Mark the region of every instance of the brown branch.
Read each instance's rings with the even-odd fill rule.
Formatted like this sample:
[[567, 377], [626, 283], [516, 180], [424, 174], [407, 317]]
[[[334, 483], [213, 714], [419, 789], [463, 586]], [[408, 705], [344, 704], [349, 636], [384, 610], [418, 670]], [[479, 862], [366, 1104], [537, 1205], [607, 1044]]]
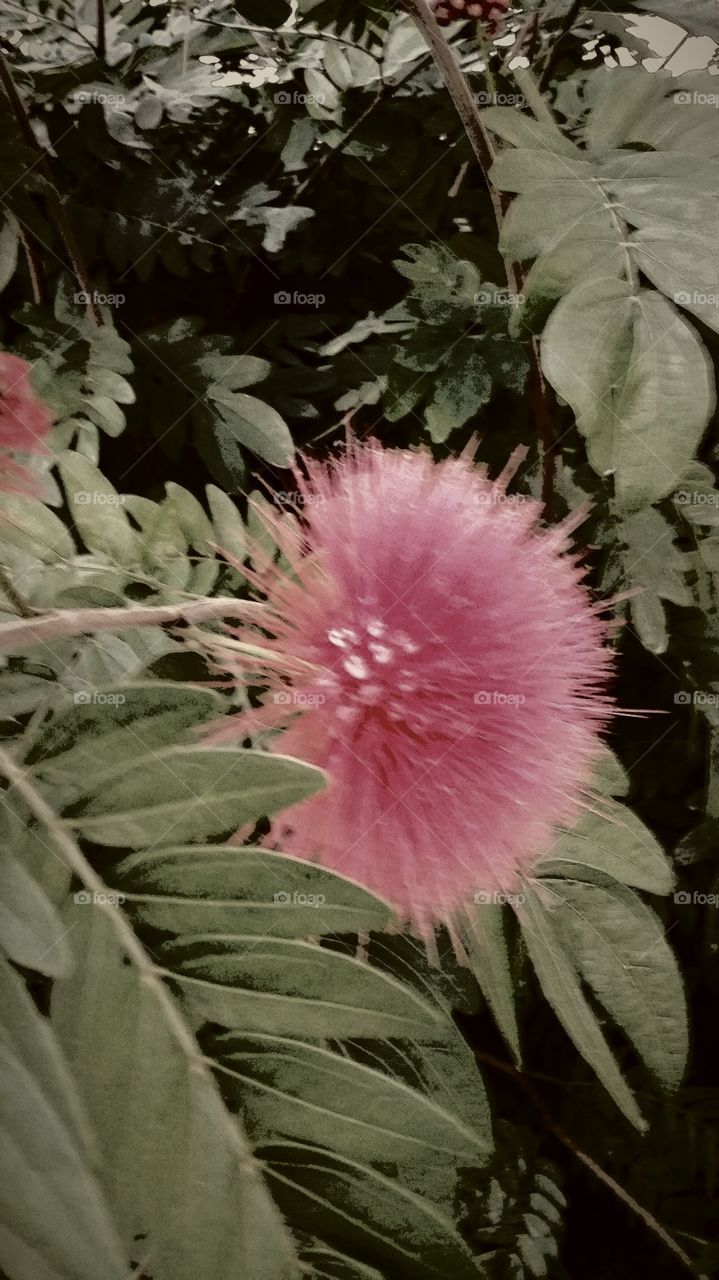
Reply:
[[37, 154], [39, 167], [47, 184], [47, 194], [48, 204], [59, 229], [69, 257], [72, 269], [81, 290], [86, 296], [86, 305], [89, 316], [97, 326], [102, 326], [103, 321], [85, 265], [80, 247], [60, 196], [55, 186], [48, 154], [36, 137], [25, 105], [14, 80], [10, 66], [4, 54], [0, 50], [0, 78], [10, 103], [23, 139]]
[[[514, 1079], [540, 1112], [546, 1128], [561, 1143], [646, 1225], [695, 1277], [698, 1273], [691, 1259], [652, 1214], [637, 1201], [588, 1154], [577, 1145], [574, 1140], [554, 1119], [541, 1096], [531, 1083], [526, 1074], [510, 1063], [477, 1049], [473, 1049], [474, 1056], [479, 1061], [491, 1066]], [[701, 1274], [697, 1280], [710, 1280], [707, 1276]]]
[[105, 13], [104, 0], [96, 0], [96, 51], [98, 59], [104, 62], [106, 55], [106, 34]]
[[[456, 109], [481, 169], [492, 203], [499, 233], [511, 199], [492, 184], [489, 174], [496, 157], [492, 141], [483, 121], [474, 96], [451, 47], [447, 42], [426, 0], [403, 0], [404, 7], [424, 38]], [[542, 373], [537, 339], [532, 339], [525, 343], [530, 364], [530, 394], [537, 432], [542, 468], [542, 488], [546, 518], [551, 520], [553, 504], [553, 449], [554, 438], [551, 403], [547, 386]], [[523, 274], [519, 264], [504, 257], [507, 281], [517, 303], [522, 292]]]
[[186, 601], [177, 604], [60, 610], [36, 615], [0, 625], [0, 653], [13, 653], [30, 645], [39, 644], [61, 637], [80, 635], [102, 631], [117, 631], [137, 627], [202, 622], [234, 617], [261, 625], [266, 613], [265, 608], [261, 603], [221, 597]]
[[33, 301], [36, 306], [42, 305], [46, 297], [45, 280], [41, 261], [31, 237], [27, 229], [15, 214], [10, 214], [17, 227], [19, 239], [23, 249], [30, 278]]

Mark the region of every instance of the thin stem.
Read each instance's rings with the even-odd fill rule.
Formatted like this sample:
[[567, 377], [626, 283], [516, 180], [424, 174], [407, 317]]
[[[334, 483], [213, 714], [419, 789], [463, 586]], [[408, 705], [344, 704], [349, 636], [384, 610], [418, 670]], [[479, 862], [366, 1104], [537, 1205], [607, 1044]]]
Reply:
[[15, 216], [11, 215], [17, 227], [18, 236], [24, 252], [30, 279], [32, 295], [34, 304], [38, 306], [42, 304], [45, 298], [45, 284], [42, 265], [31, 238], [23, 224]]
[[574, 0], [566, 15], [560, 31], [550, 51], [539, 81], [539, 89], [545, 89], [551, 78], [559, 59], [563, 45], [582, 9], [584, 0]]
[[166, 605], [60, 610], [28, 617], [0, 625], [0, 653], [12, 653], [29, 645], [40, 644], [56, 638], [105, 631], [119, 631], [130, 628], [157, 625], [187, 624], [233, 617], [261, 625], [266, 616], [265, 606], [256, 602], [220, 597]]
[[15, 610], [24, 618], [34, 617], [36, 611], [29, 603], [16, 589], [11, 579], [4, 566], [0, 566], [0, 590], [7, 598]]
[[201, 18], [193, 15], [193, 20], [202, 24], [214, 26], [240, 33], [246, 32], [250, 34], [256, 33], [277, 36], [302, 37], [308, 39], [319, 39], [342, 44], [355, 50], [359, 48], [381, 66], [382, 59], [376, 54], [352, 41], [330, 33], [318, 31], [311, 31], [301, 28], [276, 28], [244, 24], [235, 24], [223, 23], [213, 19]]
[[[693, 1275], [698, 1275], [691, 1259], [650, 1212], [637, 1201], [588, 1154], [579, 1147], [574, 1140], [553, 1118], [542, 1098], [525, 1074], [513, 1065], [477, 1049], [473, 1049], [475, 1058], [512, 1077], [521, 1087], [540, 1112], [547, 1129], [619, 1199], [632, 1210]], [[701, 1275], [698, 1280], [710, 1280], [707, 1276]]]
[[105, 15], [104, 0], [96, 0], [96, 50], [98, 59], [104, 62], [106, 55], [106, 34]]
[[54, 185], [48, 154], [36, 138], [26, 107], [14, 81], [10, 66], [4, 54], [0, 51], [0, 79], [6, 92], [21, 133], [27, 144], [38, 154], [40, 167], [48, 186], [47, 197], [50, 208], [59, 229], [70, 259], [71, 266], [81, 290], [85, 295], [88, 314], [98, 327], [103, 325], [103, 321], [77, 239], [59, 194]]
[[[127, 958], [136, 968], [142, 980], [150, 989], [172, 1036], [189, 1061], [198, 1069], [205, 1069], [205, 1061], [193, 1036], [179, 1012], [156, 967], [149, 957], [121, 910], [107, 901], [106, 885], [87, 861], [69, 828], [36, 789], [31, 775], [14, 761], [5, 750], [0, 749], [0, 770], [32, 815], [45, 830], [49, 841], [63, 862], [93, 896], [95, 909], [104, 915], [117, 936], [118, 943]], [[251, 1149], [237, 1125], [230, 1125], [228, 1129], [236, 1154], [254, 1165]]]
[[[491, 184], [489, 174], [495, 159], [494, 147], [484, 124], [476, 101], [452, 49], [447, 42], [426, 0], [403, 0], [404, 7], [422, 34], [451, 97], [482, 171], [485, 183], [492, 201], [498, 232], [500, 232], [510, 199]], [[525, 343], [530, 365], [530, 387], [533, 410], [540, 447], [545, 517], [551, 519], [553, 507], [553, 450], [554, 438], [551, 403], [548, 387], [542, 373], [538, 341], [533, 339]], [[518, 306], [523, 284], [523, 275], [519, 263], [504, 258], [507, 281]]]

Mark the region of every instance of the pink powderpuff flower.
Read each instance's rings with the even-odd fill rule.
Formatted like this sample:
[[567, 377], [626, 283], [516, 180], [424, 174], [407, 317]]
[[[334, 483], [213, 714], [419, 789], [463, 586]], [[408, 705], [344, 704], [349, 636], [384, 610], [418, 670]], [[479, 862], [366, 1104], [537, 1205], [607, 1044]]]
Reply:
[[30, 365], [20, 357], [6, 352], [0, 352], [0, 490], [30, 496], [41, 496], [39, 482], [27, 465], [10, 455], [16, 452], [25, 455], [44, 455], [48, 453], [47, 436], [54, 420], [53, 412], [37, 397], [29, 381]]
[[465, 456], [436, 463], [427, 449], [400, 451], [351, 442], [338, 460], [326, 464], [305, 460], [306, 476], [297, 475], [303, 522], [276, 517], [271, 522], [290, 572], [265, 564], [255, 579], [267, 596], [269, 642], [244, 629], [239, 636], [271, 648], [253, 669], [269, 690], [261, 709], [241, 714], [241, 732], [285, 728], [270, 737], [269, 747], [319, 765], [329, 774], [328, 790], [285, 811], [272, 830], [276, 847], [333, 869], [376, 892], [426, 941], [477, 893], [515, 891], [520, 873], [532, 867], [551, 845], [555, 825], [572, 823], [579, 816], [611, 703], [605, 692], [612, 657], [605, 644], [608, 628], [582, 585], [582, 570], [569, 550], [572, 521], [546, 531], [538, 530], [539, 503], [505, 492], [513, 464], [494, 483]]

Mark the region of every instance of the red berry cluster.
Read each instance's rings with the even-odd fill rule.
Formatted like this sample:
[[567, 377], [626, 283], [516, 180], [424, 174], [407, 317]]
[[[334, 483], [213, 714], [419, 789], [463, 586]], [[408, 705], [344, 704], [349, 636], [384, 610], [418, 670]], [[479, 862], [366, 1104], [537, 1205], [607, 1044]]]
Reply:
[[481, 21], [485, 24], [489, 34], [494, 34], [509, 7], [510, 0], [431, 0], [433, 10], [439, 26], [447, 26], [456, 21], [469, 19]]

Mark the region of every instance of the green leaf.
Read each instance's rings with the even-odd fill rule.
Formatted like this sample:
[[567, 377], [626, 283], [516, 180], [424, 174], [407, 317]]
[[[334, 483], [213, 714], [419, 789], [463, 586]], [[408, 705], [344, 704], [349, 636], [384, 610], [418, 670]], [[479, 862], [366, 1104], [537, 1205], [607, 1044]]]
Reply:
[[294, 449], [289, 429], [279, 413], [261, 400], [243, 393], [224, 391], [210, 388], [209, 392], [222, 417], [224, 424], [238, 442], [272, 465], [284, 468], [291, 466], [294, 458]]
[[160, 746], [173, 745], [191, 728], [220, 713], [220, 697], [210, 689], [157, 681], [107, 686], [74, 695], [74, 705], [54, 715], [35, 740], [27, 760], [43, 782], [59, 788], [66, 804], [100, 786], [104, 779], [113, 779], [124, 764], [133, 765], [138, 757]]
[[131, 856], [114, 871], [113, 881], [126, 897], [128, 911], [147, 926], [176, 933], [257, 933], [291, 937], [323, 934], [380, 931], [388, 927], [393, 915], [392, 909], [362, 887], [312, 863], [253, 846], [244, 847], [221, 845], [156, 850]]
[[467, 926], [462, 928], [462, 939], [467, 949], [471, 969], [516, 1063], [521, 1065], [521, 1051], [516, 1014], [514, 988], [504, 923], [504, 909], [500, 902], [475, 903], [466, 912]]
[[659, 895], [669, 894], [674, 884], [672, 867], [654, 836], [628, 807], [606, 798], [601, 802], [601, 812], [589, 812], [572, 828], [559, 834], [547, 857], [538, 864], [539, 875], [562, 875], [562, 865], [581, 864], [595, 871], [603, 872], [619, 882]]
[[441, 1163], [482, 1164], [488, 1151], [479, 1135], [438, 1104], [394, 1078], [330, 1050], [273, 1035], [255, 1037], [228, 1035], [213, 1043], [213, 1056], [219, 1059], [223, 1075], [229, 1071], [236, 1079], [234, 1094], [251, 1138], [256, 1142], [268, 1141], [280, 1133], [291, 1139], [313, 1141], [321, 1135], [323, 1144], [343, 1155], [360, 1160], [379, 1163], [435, 1160]]
[[[297, 1272], [290, 1238], [270, 1198], [238, 1118], [228, 1115], [209, 1069], [180, 1012], [149, 960], [139, 961], [136, 947], [128, 954], [110, 918], [113, 907], [101, 909], [87, 902], [70, 906], [67, 914], [77, 958], [72, 979], [55, 983], [52, 999], [51, 1022], [67, 1052], [82, 1099], [94, 1126], [101, 1159], [100, 1174], [130, 1257], [147, 1259], [154, 1280], [236, 1280], [239, 1275], [259, 1280], [296, 1280]], [[67, 1218], [57, 1230], [59, 1241], [67, 1237]], [[91, 1280], [107, 1273], [106, 1265], [96, 1265]], [[129, 1268], [124, 1267], [121, 1280], [128, 1280]]]
[[693, 456], [713, 409], [714, 395], [708, 359], [693, 330], [662, 297], [641, 289], [636, 296], [628, 283], [595, 280], [576, 287], [556, 307], [544, 331], [541, 348], [543, 370], [552, 386], [573, 408], [579, 429], [587, 438], [590, 463], [600, 475], [614, 474], [618, 501], [626, 512], [653, 503], [673, 490]]
[[449, 361], [434, 383], [434, 395], [426, 410], [427, 429], [434, 443], [443, 443], [451, 432], [461, 426], [491, 399], [492, 381], [481, 352], [468, 352], [465, 344]]
[[527, 950], [546, 998], [573, 1043], [595, 1072], [619, 1108], [635, 1127], [642, 1131], [647, 1128], [636, 1103], [619, 1070], [595, 1016], [583, 994], [572, 965], [558, 937], [552, 914], [546, 908], [540, 895], [527, 881], [524, 901], [518, 913]]
[[300, 1216], [304, 1229], [338, 1247], [356, 1252], [362, 1260], [381, 1269], [383, 1274], [412, 1277], [412, 1280], [447, 1280], [475, 1280], [483, 1273], [451, 1221], [418, 1196], [400, 1186], [398, 1182], [353, 1161], [347, 1160], [317, 1147], [289, 1143], [261, 1148], [258, 1153], [266, 1165], [266, 1174], [281, 1210]]
[[0, 230], [0, 292], [4, 289], [13, 277], [17, 264], [19, 241], [17, 226], [14, 219], [7, 219]]
[[[0, 946], [11, 961], [54, 978], [66, 975], [70, 966], [70, 953], [65, 938], [65, 928], [41, 888], [22, 864], [14, 858], [6, 847], [0, 845]], [[48, 850], [48, 857], [54, 856]]]
[[676, 961], [666, 940], [664, 927], [658, 917], [630, 890], [607, 877], [598, 877], [591, 883], [581, 878], [581, 868], [577, 868], [580, 878], [542, 878], [543, 891], [549, 890], [556, 905], [552, 910], [555, 929], [578, 972], [617, 1024], [623, 1028], [648, 1067], [666, 1089], [677, 1089], [684, 1072], [688, 1049], [687, 1013], [682, 983]]
[[524, 147], [534, 150], [547, 151], [571, 159], [582, 159], [582, 153], [576, 145], [557, 129], [541, 123], [511, 107], [489, 107], [482, 110], [481, 115], [486, 126], [505, 141], [516, 147]]
[[2, 1221], [0, 1225], [0, 1265], [9, 1276], [42, 1276], [44, 1280], [96, 1280], [99, 1275], [125, 1280], [129, 1270], [104, 1200], [89, 1166], [84, 1128], [79, 1120], [79, 1107], [70, 1078], [54, 1040], [19, 979], [5, 962], [0, 960], [0, 1057], [3, 1079], [0, 1125], [0, 1161], [3, 1171]]
[[244, 561], [246, 553], [246, 528], [235, 504], [230, 497], [214, 485], [209, 484], [205, 488], [214, 526], [213, 541], [219, 548], [222, 553], [226, 553], [240, 563]]
[[314, 1039], [357, 1037], [405, 1037], [422, 1041], [443, 1040], [448, 1034], [446, 1015], [410, 987], [378, 969], [345, 954], [302, 941], [259, 936], [230, 934], [186, 937], [163, 948], [163, 961], [171, 968], [193, 1013], [225, 1027]]
[[59, 458], [58, 465], [72, 519], [88, 549], [108, 557], [124, 567], [138, 564], [140, 553], [138, 540], [122, 507], [122, 498], [96, 467], [89, 460], [74, 452], [66, 451]]
[[0, 497], [0, 530], [3, 542], [23, 551], [45, 563], [51, 564], [63, 560], [72, 560], [75, 555], [75, 546], [72, 538], [58, 516], [41, 502], [33, 498], [3, 493]]
[[101, 844], [137, 848], [157, 843], [171, 844], [225, 834], [247, 822], [266, 816], [312, 795], [321, 788], [325, 777], [320, 770], [287, 757], [229, 747], [179, 747], [160, 748], [128, 765], [111, 779], [104, 781], [100, 793], [79, 803], [65, 816], [87, 838]]

